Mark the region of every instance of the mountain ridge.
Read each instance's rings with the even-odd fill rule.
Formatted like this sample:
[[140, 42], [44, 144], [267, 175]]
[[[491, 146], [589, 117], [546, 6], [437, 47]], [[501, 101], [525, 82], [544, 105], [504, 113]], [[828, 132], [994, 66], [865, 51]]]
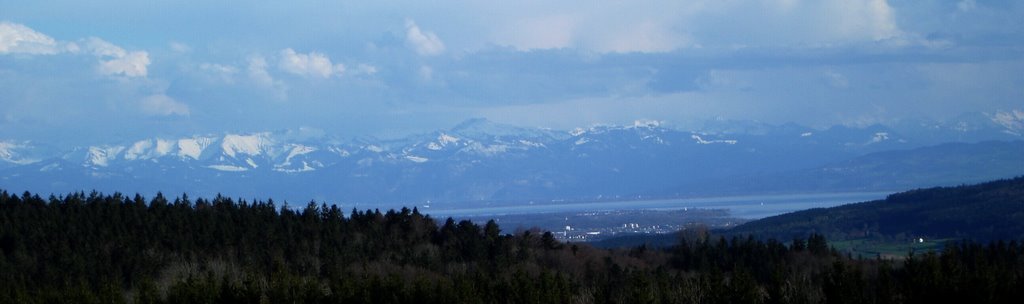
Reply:
[[[7, 161], [0, 169], [0, 186], [43, 192], [58, 193], [94, 188], [106, 191], [182, 192], [193, 191], [198, 195], [213, 195], [208, 191], [226, 191], [252, 197], [282, 197], [294, 200], [316, 199], [337, 202], [470, 202], [632, 199], [643, 197], [674, 197], [723, 193], [728, 187], [707, 181], [737, 182], [746, 177], [771, 177], [788, 172], [802, 172], [884, 151], [911, 150], [929, 143], [903, 135], [901, 131], [878, 125], [863, 128], [841, 127], [817, 130], [790, 124], [778, 126], [759, 125], [753, 133], [677, 130], [656, 121], [640, 121], [624, 126], [598, 125], [566, 131], [524, 128], [472, 119], [452, 128], [391, 140], [361, 138], [345, 141], [323, 134], [302, 137], [299, 131], [284, 131], [192, 136], [174, 139], [151, 138], [117, 144], [103, 144], [77, 148], [54, 157], [32, 156], [31, 147], [9, 140], [3, 155], [40, 159], [34, 162], [18, 163]], [[988, 170], [971, 176], [1001, 178], [1004, 171]], [[1003, 154], [997, 162], [1013, 164], [1017, 159]], [[1021, 137], [996, 131], [996, 137], [1012, 140]], [[791, 185], [815, 176], [790, 177]], [[823, 187], [812, 191], [836, 190], [841, 187]], [[913, 182], [928, 185], [925, 177]], [[1000, 149], [1018, 149], [1013, 144]], [[998, 146], [984, 142], [975, 145]]]

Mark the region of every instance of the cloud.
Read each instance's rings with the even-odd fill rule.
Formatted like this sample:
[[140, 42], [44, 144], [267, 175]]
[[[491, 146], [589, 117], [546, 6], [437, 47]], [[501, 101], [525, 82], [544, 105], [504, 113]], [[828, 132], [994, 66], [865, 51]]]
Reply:
[[148, 72], [147, 66], [151, 63], [147, 52], [143, 51], [137, 51], [129, 52], [118, 46], [96, 37], [92, 37], [85, 40], [86, 49], [94, 55], [100, 58], [98, 70], [102, 75], [122, 75], [130, 77], [146, 77]]
[[609, 30], [606, 35], [587, 38], [591, 39], [582, 43], [586, 46], [599, 52], [612, 53], [628, 53], [632, 52], [653, 53], [668, 52], [691, 45], [690, 38], [685, 35], [675, 32], [666, 26], [652, 21], [643, 21], [624, 28]]
[[205, 72], [210, 76], [215, 79], [217, 79], [226, 83], [234, 83], [234, 75], [238, 73], [238, 69], [234, 66], [210, 63], [203, 63], [199, 65], [199, 69]]
[[248, 59], [248, 66], [247, 70], [250, 78], [258, 84], [266, 86], [273, 84], [275, 81], [269, 74], [266, 69], [268, 65], [264, 57], [258, 56], [253, 56]]
[[287, 87], [281, 82], [272, 77], [267, 70], [268, 64], [265, 58], [261, 56], [255, 55], [249, 57], [247, 71], [249, 78], [259, 86], [273, 90], [278, 99], [287, 99]]
[[[0, 54], [10, 54], [54, 55], [60, 53], [79, 53], [82, 49], [78, 44], [71, 42], [61, 42], [23, 25], [7, 22], [0, 22]], [[82, 41], [87, 52], [100, 58], [98, 72], [104, 75], [122, 75], [130, 77], [145, 77], [150, 60], [147, 52], [143, 51], [128, 52], [122, 48], [99, 38], [92, 37]]]
[[603, 53], [663, 53], [686, 49], [707, 48], [729, 49], [734, 48], [771, 47], [805, 48], [832, 47], [897, 39], [903, 40], [901, 46], [925, 42], [900, 28], [894, 8], [885, 0], [820, 0], [814, 1], [780, 0], [745, 1], [694, 0], [690, 1], [669, 1], [615, 2], [598, 5], [582, 5], [578, 3], [542, 1], [520, 1], [515, 4], [483, 9], [492, 10], [495, 16], [485, 26], [485, 32], [490, 32], [489, 43], [511, 47], [520, 51], [558, 49], [574, 49], [586, 52]]
[[169, 43], [170, 48], [175, 52], [180, 53], [188, 53], [192, 51], [192, 49], [189, 45], [179, 42], [173, 41]]
[[53, 55], [60, 51], [56, 40], [46, 35], [20, 24], [5, 22], [0, 22], [0, 54], [30, 54]]
[[497, 44], [509, 46], [524, 51], [546, 49], [576, 48], [587, 51], [601, 53], [629, 53], [633, 52], [648, 53], [668, 52], [691, 45], [690, 37], [673, 29], [672, 23], [662, 18], [629, 18], [611, 19], [598, 12], [574, 12], [536, 17], [529, 17], [507, 23], [503, 28], [499, 29], [496, 39]]
[[332, 64], [331, 60], [326, 55], [315, 52], [311, 52], [307, 54], [296, 53], [293, 49], [288, 48], [281, 51], [281, 59], [279, 64], [280, 68], [287, 72], [305, 77], [311, 77], [328, 78], [335, 74], [340, 75], [346, 70], [344, 64]]
[[186, 104], [179, 102], [168, 96], [163, 94], [157, 94], [148, 96], [142, 99], [139, 104], [141, 109], [145, 114], [155, 116], [169, 116], [173, 115], [188, 116], [190, 112], [189, 108]]
[[352, 75], [367, 75], [367, 76], [376, 74], [378, 72], [378, 68], [376, 66], [367, 64], [359, 64], [351, 72]]
[[423, 31], [419, 28], [413, 20], [406, 20], [406, 42], [419, 54], [423, 56], [432, 56], [442, 54], [445, 50], [445, 45], [433, 32]]
[[869, 0], [860, 2], [850, 1], [840, 1], [832, 8], [842, 10], [837, 12], [833, 12], [835, 15], [843, 17], [839, 23], [838, 34], [856, 39], [864, 35], [873, 40], [883, 40], [893, 38], [902, 35], [896, 24], [893, 10], [889, 5], [887, 0]]
[[127, 55], [127, 53], [123, 48], [96, 37], [91, 37], [84, 40], [84, 43], [87, 49], [91, 54], [101, 57], [123, 57]]
[[512, 22], [498, 37], [499, 44], [512, 46], [517, 49], [521, 50], [544, 49], [555, 49], [571, 47], [575, 38], [574, 37], [578, 23], [572, 16], [564, 15], [555, 15], [551, 16], [544, 16]]
[[147, 52], [141, 51], [128, 53], [122, 57], [117, 57], [107, 60], [100, 60], [99, 70], [101, 74], [108, 75], [118, 75], [118, 74], [130, 77], [145, 77], [147, 74], [147, 66], [151, 63]]

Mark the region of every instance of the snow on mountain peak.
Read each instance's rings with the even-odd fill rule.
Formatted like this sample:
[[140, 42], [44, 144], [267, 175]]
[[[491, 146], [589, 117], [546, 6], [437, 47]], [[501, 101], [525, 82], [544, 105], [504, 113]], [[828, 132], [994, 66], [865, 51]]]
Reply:
[[[320, 150], [318, 148], [299, 144], [289, 144], [288, 153], [282, 163], [274, 165], [273, 171], [291, 173], [295, 173], [313, 171], [324, 166], [320, 161], [314, 160], [306, 161], [309, 160], [304, 158], [300, 162], [301, 166], [297, 168], [297, 163], [293, 165], [294, 158]], [[326, 148], [328, 151], [343, 157], [350, 155], [343, 149], [334, 146]]]
[[875, 133], [871, 141], [871, 143], [876, 143], [884, 141], [889, 139], [889, 133], [885, 132], [878, 132], [876, 133]]
[[331, 146], [327, 148], [327, 150], [339, 156], [343, 157], [347, 157], [351, 155], [351, 153], [345, 149], [340, 147], [335, 146]]
[[423, 157], [412, 155], [406, 155], [405, 158], [406, 159], [413, 162], [418, 163], [423, 163], [428, 161], [430, 159]]
[[534, 142], [521, 139], [517, 141], [524, 146], [528, 147], [537, 148], [546, 147], [546, 145], [542, 143]]
[[229, 134], [224, 137], [221, 146], [224, 154], [230, 157], [234, 157], [238, 154], [244, 154], [253, 156], [260, 155], [264, 147], [272, 144], [266, 133], [258, 133], [257, 134], [247, 135], [243, 135]]
[[707, 140], [703, 139], [700, 135], [694, 134], [690, 136], [693, 139], [699, 144], [709, 144], [722, 143], [730, 145], [734, 145], [738, 143], [738, 141], [736, 140]]
[[571, 135], [575, 137], [583, 134], [586, 133], [586, 130], [578, 127], [576, 128], [570, 132]]
[[430, 150], [438, 151], [451, 144], [456, 144], [463, 139], [450, 135], [446, 133], [441, 133], [436, 139], [436, 141], [429, 142], [425, 147]]
[[457, 143], [460, 139], [456, 137], [443, 133], [438, 137], [438, 142], [442, 145], [446, 145], [452, 143]]
[[124, 157], [127, 160], [133, 160], [141, 158], [145, 158], [148, 151], [154, 145], [152, 140], [141, 140], [143, 141], [138, 141], [131, 145], [127, 150]]
[[8, 160], [14, 157], [15, 153], [12, 151], [16, 148], [18, 148], [18, 145], [10, 142], [4, 141], [0, 141], [0, 159]]
[[116, 158], [116, 156], [126, 149], [124, 146], [92, 146], [88, 148], [86, 163], [87, 165], [91, 165], [105, 167], [109, 165], [110, 160]]
[[247, 171], [248, 169], [244, 167], [228, 165], [209, 165], [208, 168], [220, 171], [233, 172], [240, 172]]
[[468, 150], [482, 155], [491, 156], [506, 152], [509, 148], [509, 146], [504, 144], [499, 144], [485, 145], [478, 142], [473, 142], [468, 146]]
[[313, 152], [317, 150], [317, 148], [303, 145], [299, 144], [293, 144], [291, 149], [285, 159], [285, 163], [290, 163], [291, 159], [297, 156]]
[[197, 137], [191, 138], [179, 139], [177, 143], [179, 148], [178, 155], [181, 157], [190, 157], [196, 160], [200, 158], [201, 153], [213, 142], [213, 138]]
[[124, 160], [149, 159], [165, 156], [171, 153], [175, 145], [175, 141], [167, 140], [157, 138], [159, 139], [148, 139], [135, 142], [124, 152]]
[[992, 121], [1004, 127], [1009, 131], [1019, 135], [1024, 131], [1024, 111], [1015, 109], [1011, 111], [999, 111], [992, 117]]
[[30, 147], [25, 144], [21, 144], [9, 141], [0, 141], [0, 160], [6, 161], [12, 163], [21, 165], [33, 163], [38, 161], [38, 160], [25, 157], [19, 150], [26, 149]]

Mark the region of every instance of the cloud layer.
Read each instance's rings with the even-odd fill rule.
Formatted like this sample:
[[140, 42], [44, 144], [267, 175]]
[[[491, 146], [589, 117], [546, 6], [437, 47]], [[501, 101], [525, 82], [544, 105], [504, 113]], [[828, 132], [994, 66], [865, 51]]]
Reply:
[[[244, 11], [227, 2], [188, 6], [115, 0], [99, 3], [59, 0], [0, 5], [0, 107], [7, 111], [0, 119], [0, 138], [55, 136], [64, 123], [80, 126], [81, 137], [134, 133], [280, 129], [309, 126], [348, 135], [408, 132], [449, 126], [467, 118], [481, 116], [512, 123], [560, 127], [598, 123], [627, 123], [639, 118], [666, 120], [682, 126], [720, 117], [781, 123], [790, 121], [819, 126], [839, 123], [854, 124], [924, 118], [955, 117], [965, 111], [994, 112], [1024, 107], [1024, 3], [1013, 1], [760, 0], [756, 1], [721, 0], [616, 2], [565, 1], [459, 2], [342, 3], [300, 0], [284, 5], [251, 2]], [[113, 129], [80, 117], [105, 115], [140, 126], [131, 130]], [[197, 15], [224, 16], [197, 20]]]

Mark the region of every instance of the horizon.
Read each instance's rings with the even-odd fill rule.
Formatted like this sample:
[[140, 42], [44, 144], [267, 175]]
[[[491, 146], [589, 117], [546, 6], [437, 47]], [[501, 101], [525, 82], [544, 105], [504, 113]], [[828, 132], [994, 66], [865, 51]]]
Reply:
[[[435, 129], [420, 129], [401, 132], [393, 130], [386, 130], [381, 133], [351, 135], [347, 136], [343, 133], [331, 133], [326, 130], [307, 126], [301, 126], [289, 128], [246, 130], [237, 129], [231, 130], [208, 131], [201, 133], [177, 134], [171, 133], [139, 134], [135, 137], [115, 138], [107, 138], [103, 141], [63, 142], [34, 139], [0, 138], [0, 143], [42, 145], [64, 149], [93, 145], [128, 144], [141, 140], [166, 139], [170, 140], [187, 138], [216, 137], [227, 135], [238, 135], [247, 136], [258, 135], [283, 136], [297, 142], [304, 142], [312, 140], [325, 140], [345, 142], [366, 141], [390, 142], [454, 131], [471, 123], [482, 122], [504, 128], [517, 129], [524, 131], [536, 130], [570, 134], [583, 130], [591, 130], [604, 127], [613, 128], [627, 128], [641, 126], [651, 126], [675, 131], [724, 135], [733, 134], [747, 134], [747, 131], [715, 131], [716, 127], [726, 126], [739, 127], [762, 127], [775, 128], [789, 126], [805, 128], [811, 131], [828, 131], [836, 128], [867, 129], [874, 127], [894, 128], [898, 132], [900, 127], [908, 124], [916, 124], [921, 127], [937, 127], [953, 123], [960, 124], [969, 129], [982, 130], [987, 127], [1003, 128], [1005, 132], [1024, 132], [1024, 111], [1016, 109], [1006, 111], [1000, 110], [994, 113], [980, 112], [965, 112], [948, 120], [933, 120], [918, 118], [860, 124], [806, 125], [793, 122], [771, 123], [754, 120], [738, 120], [724, 119], [720, 117], [686, 124], [678, 124], [672, 121], [641, 119], [636, 119], [629, 123], [602, 123], [598, 122], [565, 128], [556, 128], [497, 122], [484, 117], [475, 117], [466, 119], [448, 126]], [[963, 121], [963, 117], [977, 119], [979, 115], [991, 126], [979, 125], [978, 121]], [[972, 142], [950, 138], [949, 142]]]

